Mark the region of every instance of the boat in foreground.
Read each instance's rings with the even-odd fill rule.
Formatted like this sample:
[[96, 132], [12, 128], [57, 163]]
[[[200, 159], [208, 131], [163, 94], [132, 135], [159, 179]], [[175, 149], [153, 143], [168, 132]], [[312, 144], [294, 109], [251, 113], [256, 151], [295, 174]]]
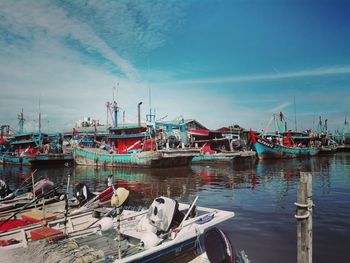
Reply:
[[[103, 217], [99, 219], [89, 228], [79, 231], [73, 231], [67, 235], [59, 235], [29, 243], [27, 248], [20, 252], [24, 255], [33, 251], [41, 254], [45, 254], [45, 258], [37, 258], [37, 262], [49, 262], [60, 257], [61, 262], [77, 262], [82, 259], [86, 262], [155, 262], [174, 261], [185, 252], [198, 250], [206, 232], [220, 223], [234, 216], [233, 212], [194, 206], [197, 199], [191, 204], [183, 204], [166, 197], [158, 197], [153, 202], [148, 210], [137, 212], [125, 210], [119, 213], [118, 201], [114, 201], [117, 213], [116, 217]], [[28, 235], [28, 242], [33, 241], [33, 235]]]

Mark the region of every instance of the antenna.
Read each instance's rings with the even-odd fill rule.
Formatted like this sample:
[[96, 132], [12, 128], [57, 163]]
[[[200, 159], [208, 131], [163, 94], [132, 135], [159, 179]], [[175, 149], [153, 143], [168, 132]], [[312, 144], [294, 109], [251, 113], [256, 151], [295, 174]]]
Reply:
[[19, 123], [19, 133], [23, 133], [24, 131], [24, 120], [25, 122], [23, 111], [23, 107], [22, 110], [19, 116], [18, 115]]
[[154, 122], [155, 120], [155, 109], [153, 115], [152, 113], [152, 109], [151, 104], [152, 106], [151, 102], [152, 104], [151, 97], [151, 89], [149, 86], [149, 114], [146, 115], [146, 120], [149, 122]]
[[108, 128], [108, 118], [109, 106], [110, 102], [107, 101], [105, 105], [106, 107], [106, 124]]
[[295, 95], [294, 98], [294, 115], [295, 121], [294, 119], [295, 123], [295, 131], [297, 131], [297, 125], [296, 112], [296, 108]]

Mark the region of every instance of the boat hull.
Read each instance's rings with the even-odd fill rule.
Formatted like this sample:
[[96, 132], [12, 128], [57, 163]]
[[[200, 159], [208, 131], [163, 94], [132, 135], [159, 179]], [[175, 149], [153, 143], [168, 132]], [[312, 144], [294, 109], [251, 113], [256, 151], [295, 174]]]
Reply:
[[337, 152], [337, 146], [322, 146], [319, 153], [321, 155], [329, 155], [333, 154]]
[[232, 164], [234, 160], [239, 154], [239, 152], [234, 152], [236, 153], [220, 154], [208, 154], [195, 156], [192, 160], [192, 163], [201, 164]]
[[34, 167], [49, 165], [51, 165], [58, 164], [56, 165], [68, 163], [73, 161], [73, 157], [72, 154], [39, 154], [41, 155], [20, 156], [2, 155], [0, 158], [0, 162], [4, 165], [9, 164], [13, 165], [30, 166], [36, 166]]
[[314, 147], [305, 147], [301, 148], [293, 147], [288, 147], [281, 145], [272, 143], [259, 137], [258, 137], [254, 145], [259, 159], [280, 158], [298, 158], [314, 156], [318, 154], [320, 150]]
[[198, 150], [189, 150], [185, 149], [175, 150], [150, 151], [130, 154], [110, 154], [107, 152], [99, 149], [91, 148], [78, 148], [74, 150], [74, 159], [76, 164], [81, 165], [91, 166], [106, 167], [128, 167], [151, 168], [164, 168], [184, 166], [188, 166], [194, 156], [198, 154]]
[[223, 153], [213, 154], [208, 154], [195, 156], [192, 160], [192, 163], [197, 164], [206, 164], [210, 165], [221, 164], [232, 164], [236, 162], [236, 161], [249, 160], [255, 160], [255, 156], [256, 156], [255, 152], [251, 151], [240, 151], [236, 152]]

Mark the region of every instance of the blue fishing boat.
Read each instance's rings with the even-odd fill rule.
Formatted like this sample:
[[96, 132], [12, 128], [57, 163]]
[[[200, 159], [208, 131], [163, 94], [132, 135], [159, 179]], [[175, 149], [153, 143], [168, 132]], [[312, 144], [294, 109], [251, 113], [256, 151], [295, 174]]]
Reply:
[[52, 136], [48, 134], [44, 133], [32, 132], [27, 133], [23, 133], [15, 135], [11, 138], [10, 148], [1, 155], [0, 160], [3, 164], [12, 164], [28, 166], [38, 166], [48, 164], [63, 164], [67, 162], [72, 162], [73, 158], [72, 154], [68, 153], [63, 153], [60, 142], [59, 136]]
[[10, 164], [29, 166], [36, 166], [56, 164], [62, 164], [73, 161], [73, 157], [71, 153], [64, 153], [62, 147], [63, 137], [59, 134], [52, 134], [41, 132], [40, 130], [36, 132], [24, 132], [24, 122], [23, 111], [19, 116], [19, 132], [11, 137], [9, 139], [9, 147], [5, 150], [3, 150], [0, 157], [0, 161], [3, 165]]
[[274, 158], [286, 158], [307, 157], [314, 156], [319, 153], [319, 148], [313, 146], [311, 139], [309, 136], [294, 135], [293, 137], [291, 133], [273, 134], [264, 134], [256, 135], [252, 130], [250, 134], [252, 143], [257, 154], [259, 159]]
[[250, 138], [253, 148], [256, 152], [259, 159], [274, 158], [285, 158], [308, 157], [316, 155], [319, 153], [320, 149], [314, 142], [309, 134], [305, 132], [292, 131], [287, 129], [287, 123], [285, 119], [284, 115], [281, 111], [278, 115], [274, 114], [273, 118], [275, 125], [278, 129], [275, 133], [265, 133], [263, 132], [258, 135], [251, 130], [250, 133]]

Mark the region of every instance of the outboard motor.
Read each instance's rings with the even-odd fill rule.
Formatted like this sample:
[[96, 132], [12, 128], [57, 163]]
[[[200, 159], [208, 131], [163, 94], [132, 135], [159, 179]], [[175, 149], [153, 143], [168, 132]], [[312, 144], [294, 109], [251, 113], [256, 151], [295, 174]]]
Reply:
[[7, 184], [2, 180], [0, 180], [0, 198], [4, 198], [10, 194], [13, 192], [9, 189], [9, 188]]
[[86, 202], [94, 197], [95, 197], [95, 195], [91, 193], [86, 184], [80, 183], [79, 184], [75, 186], [74, 192], [74, 196], [76, 197], [78, 201], [80, 206], [85, 204]]
[[178, 204], [175, 200], [165, 197], [159, 197], [154, 200], [149, 209], [148, 216], [149, 223], [157, 229], [157, 233], [163, 233], [168, 231], [172, 227], [177, 227], [181, 222], [184, 217], [183, 213], [178, 210]]
[[168, 139], [169, 147], [171, 148], [175, 148], [179, 146], [180, 145], [180, 141], [178, 137], [174, 135], [169, 135]]

